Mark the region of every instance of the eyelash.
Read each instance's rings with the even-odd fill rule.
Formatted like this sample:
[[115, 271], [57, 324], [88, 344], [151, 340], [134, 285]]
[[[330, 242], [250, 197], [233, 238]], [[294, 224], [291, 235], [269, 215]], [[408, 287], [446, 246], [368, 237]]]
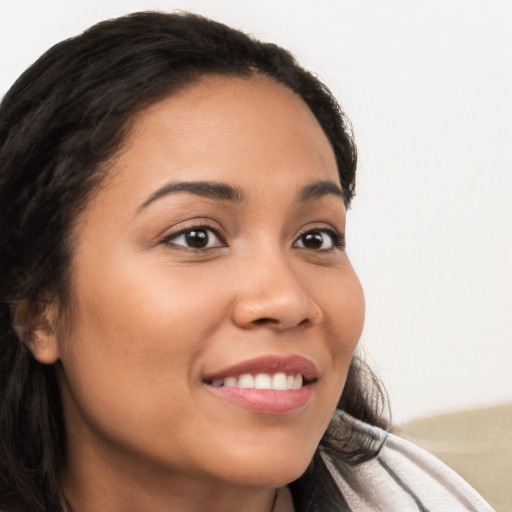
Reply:
[[[174, 245], [178, 246], [183, 247], [187, 250], [198, 251], [196, 252], [206, 251], [215, 248], [222, 247], [226, 247], [227, 245], [224, 238], [218, 229], [216, 229], [209, 225], [205, 224], [200, 224], [202, 225], [191, 226], [170, 234], [165, 237], [162, 241], [162, 243], [170, 245]], [[172, 242], [179, 237], [195, 231], [205, 231], [214, 234], [217, 239], [218, 239], [221, 244], [214, 247], [197, 248], [185, 246], [184, 244], [177, 244]]]
[[333, 246], [328, 249], [320, 249], [315, 252], [326, 252], [333, 249], [336, 249], [344, 251], [346, 247], [345, 237], [333, 229], [322, 227], [312, 227], [314, 228], [309, 228], [298, 236], [294, 244], [295, 245], [300, 239], [306, 235], [314, 233], [324, 233], [328, 235], [332, 242]]
[[[202, 225], [191, 226], [168, 235], [160, 242], [164, 244], [179, 246], [191, 251], [202, 252], [217, 248], [228, 246], [220, 231], [207, 224], [200, 224]], [[325, 249], [312, 249], [305, 247], [297, 247], [299, 248], [316, 252], [327, 252], [334, 249], [345, 250], [345, 237], [333, 229], [321, 227], [310, 228], [299, 234], [294, 243], [294, 247], [305, 236], [309, 234], [318, 233], [326, 234], [332, 240], [332, 247]], [[174, 241], [179, 237], [195, 231], [200, 231], [213, 233], [220, 244], [213, 247], [191, 247], [184, 244], [176, 244]]]

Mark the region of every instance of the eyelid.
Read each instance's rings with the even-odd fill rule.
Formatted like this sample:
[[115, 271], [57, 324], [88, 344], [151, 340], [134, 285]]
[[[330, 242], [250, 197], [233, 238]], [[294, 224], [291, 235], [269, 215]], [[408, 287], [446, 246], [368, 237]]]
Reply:
[[[333, 243], [333, 247], [328, 249], [322, 249], [316, 250], [316, 252], [327, 252], [335, 249], [339, 250], [344, 251], [346, 247], [346, 241], [344, 233], [341, 233], [336, 229], [331, 226], [326, 226], [310, 225], [300, 231], [293, 244], [295, 246], [301, 237], [311, 232], [322, 232], [327, 234], [331, 239]], [[315, 251], [314, 249], [310, 250]]]
[[[161, 244], [173, 245], [177, 247], [182, 247], [186, 249], [196, 251], [207, 250], [219, 247], [227, 247], [227, 243], [222, 229], [217, 226], [212, 226], [207, 220], [198, 220], [194, 221], [190, 221], [190, 224], [182, 223], [173, 229], [173, 231], [167, 233], [159, 242]], [[196, 249], [178, 244], [173, 244], [172, 240], [190, 231], [197, 230], [202, 229], [212, 232], [221, 243], [219, 246], [200, 249]]]

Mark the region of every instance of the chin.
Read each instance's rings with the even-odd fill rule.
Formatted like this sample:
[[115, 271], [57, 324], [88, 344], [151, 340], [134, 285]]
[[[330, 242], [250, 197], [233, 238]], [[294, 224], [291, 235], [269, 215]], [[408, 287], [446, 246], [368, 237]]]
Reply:
[[231, 461], [231, 468], [237, 468], [227, 474], [227, 479], [233, 483], [258, 488], [277, 488], [288, 484], [299, 478], [307, 469], [314, 455], [314, 451], [306, 448], [302, 448], [298, 450], [282, 450], [269, 449], [261, 451], [252, 455], [248, 453], [241, 459]]
[[277, 469], [275, 464], [269, 464], [258, 466], [258, 468], [252, 468], [246, 472], [238, 470], [237, 475], [229, 479], [230, 484], [237, 484], [241, 486], [262, 489], [279, 488], [291, 483], [303, 475], [311, 461], [307, 461], [307, 463], [299, 465], [295, 464], [282, 464]]

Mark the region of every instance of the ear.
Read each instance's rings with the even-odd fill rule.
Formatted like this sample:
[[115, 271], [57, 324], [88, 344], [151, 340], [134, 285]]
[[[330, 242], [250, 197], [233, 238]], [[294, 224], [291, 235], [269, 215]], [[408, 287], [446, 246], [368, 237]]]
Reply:
[[27, 345], [33, 356], [37, 361], [43, 364], [53, 364], [60, 358], [57, 330], [58, 309], [55, 302], [49, 302], [35, 306], [27, 300], [22, 300], [13, 307], [13, 326], [20, 340]]

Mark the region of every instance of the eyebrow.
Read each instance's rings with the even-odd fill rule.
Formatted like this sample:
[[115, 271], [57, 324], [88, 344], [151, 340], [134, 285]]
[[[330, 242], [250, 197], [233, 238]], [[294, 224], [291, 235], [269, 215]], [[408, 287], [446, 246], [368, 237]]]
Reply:
[[339, 185], [331, 181], [326, 180], [322, 180], [305, 186], [299, 191], [298, 197], [301, 202], [310, 200], [314, 199], [318, 199], [328, 195], [333, 195], [336, 197], [343, 199], [344, 195], [342, 190]]
[[139, 206], [138, 211], [143, 210], [156, 200], [173, 193], [186, 192], [204, 197], [231, 202], [240, 203], [245, 200], [245, 194], [238, 188], [224, 183], [205, 181], [195, 181], [193, 182], [176, 182], [170, 183], [157, 190], [143, 203]]
[[[154, 192], [149, 198], [140, 205], [137, 211], [139, 212], [144, 209], [157, 200], [170, 194], [182, 192], [186, 192], [203, 197], [236, 203], [240, 203], [245, 201], [245, 194], [237, 187], [220, 182], [200, 181], [194, 181], [192, 182], [174, 182], [167, 184]], [[300, 189], [298, 193], [298, 201], [303, 202], [321, 198], [325, 196], [330, 195], [343, 199], [343, 191], [337, 184], [331, 181], [321, 180], [305, 186]]]

